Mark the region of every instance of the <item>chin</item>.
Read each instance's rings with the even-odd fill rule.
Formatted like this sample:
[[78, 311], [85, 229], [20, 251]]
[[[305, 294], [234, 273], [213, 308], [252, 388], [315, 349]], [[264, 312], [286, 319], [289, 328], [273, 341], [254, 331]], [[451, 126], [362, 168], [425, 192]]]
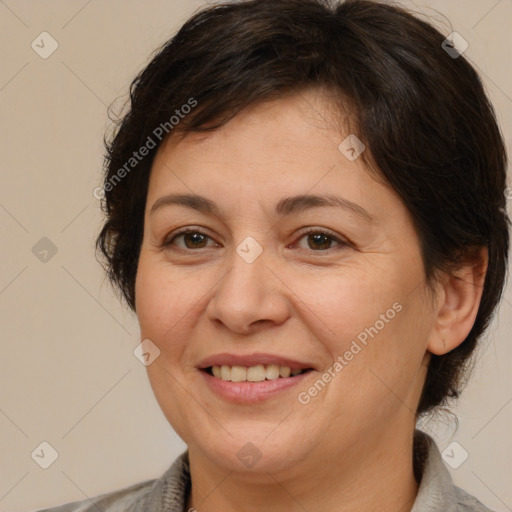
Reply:
[[274, 423], [272, 428], [265, 422], [262, 427], [252, 422], [248, 425], [243, 422], [237, 422], [238, 432], [234, 431], [232, 425], [226, 425], [226, 430], [230, 432], [231, 436], [218, 425], [214, 435], [201, 436], [199, 442], [194, 442], [191, 438], [189, 446], [193, 443], [211, 463], [222, 468], [227, 471], [250, 475], [261, 474], [268, 478], [268, 473], [275, 473], [298, 468], [297, 464], [311, 453], [302, 436], [286, 430], [278, 433], [275, 429], [279, 422]]

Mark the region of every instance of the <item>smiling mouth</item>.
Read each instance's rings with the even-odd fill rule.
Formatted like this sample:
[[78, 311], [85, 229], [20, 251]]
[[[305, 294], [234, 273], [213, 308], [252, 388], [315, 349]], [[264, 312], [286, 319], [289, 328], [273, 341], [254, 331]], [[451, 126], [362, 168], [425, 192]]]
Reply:
[[210, 375], [221, 380], [235, 382], [261, 382], [267, 380], [276, 380], [284, 378], [295, 377], [312, 370], [312, 368], [298, 369], [292, 369], [286, 366], [281, 366], [273, 364], [265, 365], [262, 364], [248, 367], [235, 365], [225, 365], [219, 366], [215, 365], [202, 369]]

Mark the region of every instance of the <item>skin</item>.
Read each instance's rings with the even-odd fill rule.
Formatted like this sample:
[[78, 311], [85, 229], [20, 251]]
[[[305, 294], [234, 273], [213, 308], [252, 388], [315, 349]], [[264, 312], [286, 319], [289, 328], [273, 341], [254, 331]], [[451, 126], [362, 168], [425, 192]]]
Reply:
[[[486, 266], [486, 251], [481, 252], [481, 260], [463, 267], [453, 276], [441, 277], [433, 293], [426, 285], [418, 238], [410, 216], [396, 192], [371, 176], [360, 158], [350, 162], [337, 147], [346, 136], [329, 117], [334, 110], [325, 92], [309, 90], [248, 107], [223, 127], [211, 133], [187, 134], [183, 140], [172, 136], [156, 155], [149, 183], [143, 239], [136, 282], [136, 310], [143, 339], [149, 339], [160, 349], [160, 355], [147, 369], [152, 388], [165, 417], [188, 446], [193, 489], [186, 505], [202, 512], [233, 511], [410, 511], [419, 487], [413, 476], [412, 445], [416, 411], [431, 353], [444, 354], [458, 345], [468, 335], [477, 313]], [[231, 404], [208, 389], [197, 366], [205, 357], [223, 352], [242, 354], [265, 352], [307, 361], [317, 369], [298, 385], [256, 405]], [[297, 393], [308, 390], [365, 329], [373, 325], [397, 302], [403, 307], [306, 406], [298, 402]], [[370, 224], [349, 210], [336, 207], [317, 207], [280, 218], [273, 213], [274, 205], [285, 196], [312, 194], [335, 194], [360, 205], [374, 218]], [[156, 200], [170, 193], [199, 194], [217, 203], [219, 217], [177, 205], [166, 205], [149, 214]], [[235, 252], [238, 245], [250, 235], [264, 250], [253, 263], [248, 263]], [[236, 453], [249, 441], [262, 456], [251, 469], [242, 464]], [[334, 237], [322, 240], [302, 234], [306, 226], [330, 231]], [[185, 226], [196, 228], [208, 237], [196, 238], [172, 235]]]

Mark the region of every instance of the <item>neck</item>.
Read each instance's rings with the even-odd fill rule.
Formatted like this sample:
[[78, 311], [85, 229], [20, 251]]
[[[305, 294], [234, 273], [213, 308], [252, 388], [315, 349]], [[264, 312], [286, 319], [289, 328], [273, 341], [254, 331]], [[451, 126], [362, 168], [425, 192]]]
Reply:
[[298, 512], [321, 510], [325, 512], [409, 512], [412, 508], [418, 489], [413, 467], [413, 432], [408, 436], [397, 436], [396, 432], [385, 438], [374, 439], [354, 448], [353, 452], [339, 457], [323, 454], [319, 457], [312, 454], [302, 468], [294, 468], [293, 475], [263, 471], [248, 477], [219, 467], [199, 452], [189, 448], [189, 455], [192, 491], [188, 498], [186, 511], [195, 509], [200, 512], [238, 512], [242, 510], [249, 512], [279, 512], [283, 510]]

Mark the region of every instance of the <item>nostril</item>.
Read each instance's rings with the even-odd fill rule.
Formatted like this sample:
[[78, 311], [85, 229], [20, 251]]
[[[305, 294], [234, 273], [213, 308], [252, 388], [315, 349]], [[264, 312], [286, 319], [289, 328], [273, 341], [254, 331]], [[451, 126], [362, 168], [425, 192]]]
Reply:
[[262, 323], [262, 322], [266, 322], [270, 321], [265, 319], [262, 319], [258, 320], [250, 324], [250, 327], [254, 327]]

